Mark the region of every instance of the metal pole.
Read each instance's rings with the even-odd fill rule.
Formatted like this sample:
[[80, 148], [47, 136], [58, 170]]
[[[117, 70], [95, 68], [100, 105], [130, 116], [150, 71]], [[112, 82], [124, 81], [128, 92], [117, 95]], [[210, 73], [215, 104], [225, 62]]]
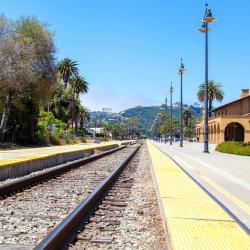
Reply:
[[166, 145], [167, 139], [167, 134], [166, 130], [167, 122], [167, 98], [166, 96], [165, 103], [165, 111], [164, 109], [165, 113], [165, 119], [164, 134], [164, 142]]
[[205, 26], [206, 31], [205, 34], [205, 99], [204, 103], [205, 107], [204, 128], [204, 153], [209, 153], [208, 130], [208, 24], [206, 21]]
[[183, 103], [182, 99], [183, 99], [182, 82], [183, 77], [183, 73], [182, 71], [180, 72], [181, 78], [181, 88], [180, 99], [181, 103], [180, 106], [181, 104], [180, 111], [180, 147], [183, 147], [183, 116], [182, 118], [183, 114]]
[[172, 91], [173, 93], [172, 88], [172, 83], [171, 81], [170, 96], [170, 145], [172, 145]]

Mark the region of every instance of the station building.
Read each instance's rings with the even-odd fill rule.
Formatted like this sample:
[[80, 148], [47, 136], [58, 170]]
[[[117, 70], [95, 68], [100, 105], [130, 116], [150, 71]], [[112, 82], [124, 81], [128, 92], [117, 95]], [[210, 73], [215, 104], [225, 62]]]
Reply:
[[[241, 95], [239, 99], [223, 105], [214, 109], [210, 111], [211, 116], [208, 121], [208, 130], [209, 142], [214, 144], [218, 144], [225, 141], [239, 141], [250, 142], [250, 100], [249, 89], [242, 89]], [[197, 142], [204, 142], [204, 113], [201, 118], [196, 121], [196, 136]]]

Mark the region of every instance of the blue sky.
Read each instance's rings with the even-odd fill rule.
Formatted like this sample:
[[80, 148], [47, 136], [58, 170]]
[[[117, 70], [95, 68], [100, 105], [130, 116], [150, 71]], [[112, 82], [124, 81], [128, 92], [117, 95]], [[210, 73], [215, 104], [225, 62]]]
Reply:
[[[90, 84], [90, 92], [82, 97], [82, 102], [92, 110], [99, 110], [104, 107], [110, 107], [115, 111], [138, 105], [146, 106], [160, 104], [168, 93], [171, 80], [175, 90], [173, 99], [178, 102], [179, 96], [179, 76], [176, 72], [182, 56], [187, 72], [184, 78], [184, 103], [192, 104], [197, 101], [196, 94], [198, 85], [204, 81], [204, 35], [196, 31], [200, 25], [200, 21], [204, 13], [204, 7], [205, 1], [198, 0], [89, 0], [0, 0], [1, 12], [12, 19], [24, 15], [37, 16], [40, 20], [48, 23], [55, 36], [58, 60], [65, 57], [69, 57], [79, 62], [81, 72], [86, 78]], [[212, 30], [209, 35], [209, 77], [223, 84], [225, 95], [224, 103], [239, 97], [241, 88], [250, 88], [250, 19], [250, 0], [228, 1], [224, 0], [218, 1], [212, 0], [208, 3], [218, 21], [210, 26]]]

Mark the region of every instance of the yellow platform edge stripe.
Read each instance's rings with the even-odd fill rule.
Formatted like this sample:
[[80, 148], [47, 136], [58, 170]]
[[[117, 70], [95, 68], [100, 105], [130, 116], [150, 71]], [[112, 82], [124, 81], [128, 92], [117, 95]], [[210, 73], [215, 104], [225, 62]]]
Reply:
[[250, 237], [215, 201], [178, 167], [176, 163], [172, 160], [149, 141], [147, 141], [148, 150], [151, 158], [152, 166], [157, 186], [157, 191], [161, 201], [161, 205], [163, 210], [165, 223], [167, 227], [167, 231], [170, 239], [171, 248], [174, 250], [231, 250], [250, 250]]
[[[96, 149], [101, 148], [106, 146], [110, 146], [115, 145], [120, 143], [112, 143], [104, 142], [106, 143], [101, 143], [97, 145], [93, 145], [87, 146], [82, 145], [82, 148], [64, 149], [65, 150], [55, 151], [43, 152], [35, 154], [23, 156], [21, 156], [14, 158], [0, 160], [0, 168], [8, 167], [9, 166], [15, 164], [29, 162], [35, 160], [46, 158], [52, 156], [54, 156], [66, 153], [70, 153], [87, 150], [92, 149]], [[61, 146], [56, 146], [56, 148], [60, 147]]]

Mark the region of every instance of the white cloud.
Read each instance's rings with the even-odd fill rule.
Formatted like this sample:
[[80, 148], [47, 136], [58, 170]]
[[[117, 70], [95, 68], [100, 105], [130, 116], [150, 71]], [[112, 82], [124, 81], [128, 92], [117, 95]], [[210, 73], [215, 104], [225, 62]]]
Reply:
[[93, 111], [102, 110], [102, 108], [107, 107], [112, 109], [112, 111], [117, 112], [121, 111], [125, 109], [130, 108], [137, 106], [147, 106], [160, 104], [157, 101], [147, 97], [139, 93], [134, 92], [117, 92], [109, 90], [97, 85], [91, 85], [91, 86], [90, 90], [88, 94], [82, 96], [81, 99], [82, 104], [87, 107], [91, 110]]

